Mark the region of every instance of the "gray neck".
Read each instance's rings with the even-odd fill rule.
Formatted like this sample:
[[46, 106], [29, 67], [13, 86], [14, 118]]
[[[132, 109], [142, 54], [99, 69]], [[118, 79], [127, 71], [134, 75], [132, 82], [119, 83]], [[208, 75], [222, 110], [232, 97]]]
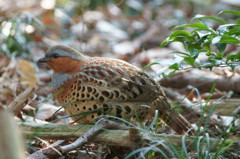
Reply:
[[53, 89], [57, 89], [65, 83], [65, 81], [66, 81], [72, 78], [73, 76], [66, 73], [54, 73], [52, 79], [52, 85]]

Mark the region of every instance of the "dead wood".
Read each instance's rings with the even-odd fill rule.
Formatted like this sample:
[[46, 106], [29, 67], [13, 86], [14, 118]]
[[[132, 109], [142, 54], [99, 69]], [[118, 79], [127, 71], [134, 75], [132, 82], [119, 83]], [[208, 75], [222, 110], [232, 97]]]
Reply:
[[163, 87], [162, 88], [166, 94], [167, 97], [176, 102], [177, 102], [177, 105], [178, 103], [180, 107], [186, 110], [188, 110], [188, 112], [194, 112], [196, 114], [200, 114], [201, 112], [200, 108], [195, 106], [195, 104], [190, 101], [187, 97], [182, 95], [176, 91], [174, 91], [170, 89]]
[[[91, 142], [102, 143], [111, 146], [127, 147], [130, 148], [137, 147], [140, 145], [146, 145], [146, 143], [151, 143], [151, 141], [164, 141], [164, 143], [173, 143], [179, 145], [181, 148], [183, 136], [177, 135], [158, 134], [146, 133], [140, 135], [140, 140], [137, 142], [135, 142], [129, 138], [129, 131], [127, 130], [104, 130], [104, 131], [94, 137]], [[32, 138], [35, 136], [45, 139], [53, 139], [74, 140], [78, 138], [88, 131], [90, 129], [94, 126], [90, 125], [82, 124], [74, 125], [52, 124], [25, 123], [24, 122], [21, 126], [25, 136], [28, 138]], [[186, 136], [186, 144], [189, 146], [193, 145], [194, 139], [198, 139], [203, 137]], [[217, 148], [217, 144], [218, 144], [220, 140], [212, 138], [210, 138], [211, 148], [212, 152], [213, 151]], [[233, 140], [226, 140], [227, 143], [234, 142]]]
[[[57, 145], [53, 146], [53, 145], [35, 152], [28, 157], [29, 159], [42, 158], [46, 158], [44, 157], [50, 158], [54, 158], [62, 154], [65, 154], [69, 152], [78, 148], [80, 148], [86, 144], [86, 143], [92, 141], [90, 140], [94, 140], [95, 136], [105, 129], [119, 129], [126, 128], [126, 126], [122, 124], [112, 121], [108, 120], [103, 118], [98, 121], [98, 123], [91, 128], [85, 133], [76, 140], [73, 142], [67, 145], [62, 145], [64, 146]], [[62, 139], [61, 141], [63, 141]]]
[[227, 72], [226, 74], [222, 73], [223, 72], [217, 73], [212, 71], [206, 70], [191, 69], [191, 70], [183, 72], [178, 73], [171, 77], [160, 80], [161, 85], [166, 87], [177, 88], [184, 88], [190, 85], [197, 88], [202, 92], [209, 92], [211, 89], [214, 82], [216, 83], [216, 88], [222, 91], [229, 91], [231, 90], [236, 93], [240, 93], [240, 75], [237, 73], [231, 73]]
[[231, 99], [224, 99], [217, 101], [219, 100], [210, 100], [209, 104], [207, 106], [207, 110], [210, 110], [211, 108], [211, 107], [215, 106], [214, 110], [213, 108], [214, 113], [216, 113], [220, 115], [229, 116], [235, 115], [237, 113], [233, 111], [237, 111], [237, 109], [240, 105], [240, 99], [235, 98], [235, 99], [233, 98]]
[[[209, 110], [214, 106], [214, 113], [216, 113], [220, 115], [230, 116], [236, 114], [235, 112], [234, 114], [234, 110], [237, 111], [236, 109], [240, 106], [240, 99], [234, 98], [230, 98], [232, 99], [223, 99], [219, 100], [217, 99], [213, 99], [208, 102], [206, 106], [206, 109]], [[199, 105], [190, 101], [190, 100], [176, 91], [163, 87], [162, 87], [167, 97], [176, 102], [180, 107], [182, 109], [186, 111], [188, 112], [186, 113], [192, 113], [200, 115], [201, 114], [201, 110]], [[204, 103], [203, 104], [204, 106]]]
[[27, 102], [28, 102], [29, 98], [33, 98], [33, 93], [35, 89], [34, 87], [28, 87], [28, 88], [17, 96], [10, 104], [7, 109], [11, 112], [15, 114], [16, 115], [21, 111], [24, 106], [26, 106]]

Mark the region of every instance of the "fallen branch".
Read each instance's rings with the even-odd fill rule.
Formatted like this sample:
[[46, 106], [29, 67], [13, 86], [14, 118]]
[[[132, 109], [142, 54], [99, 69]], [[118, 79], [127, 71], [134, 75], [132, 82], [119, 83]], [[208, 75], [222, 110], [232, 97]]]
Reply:
[[65, 153], [75, 149], [81, 147], [85, 144], [91, 140], [89, 139], [94, 139], [94, 137], [104, 129], [120, 129], [125, 128], [124, 125], [120, 124], [116, 122], [104, 119], [100, 119], [100, 121], [95, 125], [91, 128], [79, 138], [75, 141], [72, 143], [68, 145], [62, 146], [60, 146], [61, 152]]
[[213, 71], [205, 70], [191, 69], [191, 70], [183, 72], [178, 73], [168, 78], [165, 78], [160, 81], [161, 85], [166, 87], [177, 88], [183, 88], [188, 86], [189, 85], [193, 86], [197, 88], [202, 92], [208, 92], [211, 90], [213, 83], [216, 83], [216, 88], [221, 91], [232, 91], [236, 93], [240, 93], [240, 75], [236, 73], [234, 74], [228, 75], [227, 77], [222, 74], [224, 73], [216, 73]]
[[[73, 142], [67, 145], [62, 146], [60, 145], [52, 145], [48, 147], [35, 152], [28, 157], [30, 159], [40, 158], [41, 155], [41, 158], [45, 158], [46, 155], [49, 158], [51, 155], [51, 158], [55, 158], [60, 155], [63, 154], [67, 153], [78, 148], [80, 148], [86, 144], [88, 142], [89, 142], [94, 139], [94, 137], [105, 129], [120, 129], [125, 128], [127, 127], [123, 124], [119, 123], [109, 120], [103, 118], [98, 121], [98, 123], [91, 128], [85, 133], [83, 135]], [[62, 142], [65, 140], [61, 140]]]
[[[51, 139], [68, 140], [72, 140], [72, 141], [78, 138], [83, 135], [90, 129], [94, 126], [92, 125], [80, 124], [76, 125], [56, 124], [50, 124], [30, 123], [22, 123], [21, 125], [23, 132], [23, 133], [28, 139], [32, 139], [36, 136], [45, 139]], [[130, 147], [136, 144], [127, 138], [129, 134], [128, 131], [124, 130], [106, 130], [100, 134], [96, 135], [93, 141], [99, 143], [103, 142], [109, 145], [116, 145], [124, 147]]]
[[33, 91], [36, 89], [33, 87], [28, 87], [25, 91], [19, 94], [10, 104], [7, 109], [15, 115], [17, 115], [27, 103], [29, 98], [34, 98], [32, 97], [33, 95]]
[[207, 108], [209, 111], [214, 104], [215, 103], [216, 105], [213, 111], [216, 113], [220, 114], [221, 115], [229, 116], [234, 115], [234, 110], [236, 110], [240, 105], [240, 99], [236, 99], [232, 98], [233, 99], [223, 99], [217, 102], [217, 100], [210, 100], [209, 105], [208, 103]]
[[200, 114], [201, 112], [200, 108], [195, 106], [195, 104], [194, 104], [186, 97], [182, 95], [176, 91], [174, 91], [164, 87], [162, 87], [162, 88], [166, 94], [166, 96], [170, 98], [170, 99], [179, 103], [181, 108], [187, 109], [190, 112], [195, 112], [195, 114]]
[[[90, 125], [86, 125], [84, 124], [74, 125], [52, 124], [47, 124], [27, 123], [23, 123], [21, 126], [24, 134], [26, 137], [31, 139], [35, 136], [46, 139], [50, 139], [73, 140], [78, 138], [88, 131], [90, 129], [94, 126]], [[167, 143], [173, 143], [180, 146], [181, 148], [182, 142], [182, 138], [183, 136], [178, 135], [156, 134], [146, 133], [142, 134], [139, 141], [135, 142], [129, 138], [129, 131], [127, 130], [105, 130], [99, 134], [95, 136], [92, 142], [101, 143], [111, 146], [127, 147], [130, 148], [137, 147], [142, 144], [144, 145], [145, 144], [154, 140], [163, 140]], [[186, 144], [190, 146], [193, 144], [194, 140], [199, 138], [192, 136], [188, 136], [186, 142]], [[216, 145], [219, 141], [219, 140], [212, 138], [208, 139], [210, 140], [211, 145]], [[211, 146], [211, 150], [214, 151], [217, 147], [218, 146]], [[234, 140], [226, 140], [227, 143], [231, 143], [235, 141]]]
[[[213, 99], [209, 101], [206, 107], [207, 110], [210, 110], [213, 105], [216, 105], [213, 111], [218, 114], [228, 116], [234, 115], [234, 110], [236, 110], [240, 105], [240, 99], [234, 98], [230, 98], [232, 99], [222, 99], [218, 101], [217, 99]], [[167, 97], [168, 97], [172, 100], [178, 102], [181, 109], [187, 110], [187, 112], [201, 115], [200, 105], [199, 107], [196, 103], [193, 103], [187, 98], [182, 95], [176, 91], [163, 87], [162, 87]]]

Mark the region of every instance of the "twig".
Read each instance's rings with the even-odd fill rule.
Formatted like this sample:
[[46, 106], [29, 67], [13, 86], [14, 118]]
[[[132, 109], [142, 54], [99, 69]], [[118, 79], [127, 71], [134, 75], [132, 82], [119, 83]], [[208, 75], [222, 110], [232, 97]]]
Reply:
[[36, 89], [33, 87], [28, 87], [25, 91], [20, 94], [12, 101], [7, 109], [11, 112], [15, 114], [16, 116], [19, 113], [26, 104], [26, 103], [29, 98], [33, 98], [31, 96], [33, 95], [33, 91]]
[[61, 151], [64, 153], [68, 152], [75, 149], [79, 147], [81, 147], [88, 142], [90, 142], [88, 141], [99, 133], [105, 128], [106, 129], [117, 129], [126, 128], [123, 125], [116, 122], [105, 119], [100, 119], [100, 121], [94, 126], [85, 133], [82, 136], [72, 143], [68, 145], [62, 146], [60, 146]]
[[233, 73], [227, 76], [222, 74], [214, 73], [213, 71], [205, 70], [191, 69], [190, 71], [182, 72], [183, 73], [178, 73], [173, 76], [166, 78], [160, 80], [161, 86], [165, 86], [166, 87], [170, 86], [172, 88], [183, 88], [189, 85], [190, 85], [197, 88], [201, 92], [208, 92], [211, 90], [213, 83], [216, 83], [216, 88], [221, 91], [230, 91], [230, 90], [236, 93], [240, 93], [240, 75], [236, 73], [234, 75]]
[[116, 122], [105, 119], [101, 119], [96, 125], [91, 128], [75, 141], [72, 143], [71, 144], [62, 146], [58, 145], [53, 146], [53, 145], [35, 152], [36, 153], [31, 154], [28, 159], [41, 158], [43, 159], [47, 157], [48, 158], [54, 158], [60, 155], [62, 154], [60, 153], [66, 153], [81, 147], [85, 144], [91, 140], [89, 139], [94, 139], [95, 136], [105, 129], [119, 129], [126, 128], [126, 126], [122, 124], [120, 124]]
[[185, 110], [186, 108], [189, 112], [193, 112], [197, 114], [200, 114], [201, 112], [200, 108], [195, 106], [194, 105], [192, 102], [185, 97], [183, 96], [179, 93], [175, 91], [173, 91], [165, 87], [162, 87], [162, 88], [166, 94], [166, 96], [173, 100], [178, 102], [181, 101], [181, 105], [180, 106], [184, 108]]

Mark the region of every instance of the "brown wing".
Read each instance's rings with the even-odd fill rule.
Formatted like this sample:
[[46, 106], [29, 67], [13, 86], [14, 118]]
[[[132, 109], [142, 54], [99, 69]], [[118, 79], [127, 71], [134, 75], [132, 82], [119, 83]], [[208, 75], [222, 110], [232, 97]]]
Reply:
[[86, 78], [82, 84], [87, 87], [89, 86], [94, 87], [101, 97], [104, 97], [104, 100], [119, 101], [144, 101], [146, 102], [151, 101], [164, 94], [161, 90], [158, 84], [146, 74], [138, 68], [123, 61], [115, 59], [107, 58], [92, 58], [91, 62], [82, 66], [81, 69], [81, 76], [78, 78]]

